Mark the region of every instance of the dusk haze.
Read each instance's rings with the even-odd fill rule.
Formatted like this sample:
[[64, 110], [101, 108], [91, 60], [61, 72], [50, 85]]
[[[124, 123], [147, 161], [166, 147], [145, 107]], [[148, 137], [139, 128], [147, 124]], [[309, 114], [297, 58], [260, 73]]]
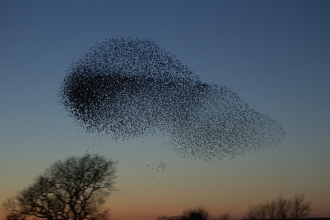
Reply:
[[141, 0], [105, 1], [13, 1], [0, 2], [0, 203], [0, 220], [8, 219], [8, 201], [36, 183], [45, 184], [40, 177], [54, 174], [53, 182], [60, 181], [61, 172], [78, 169], [78, 165], [96, 167], [85, 176], [104, 175], [109, 174], [108, 193], [102, 192], [106, 199], [101, 208], [108, 209], [113, 220], [141, 220], [198, 219], [184, 216], [191, 210], [206, 210], [210, 220], [225, 220], [227, 212], [229, 219], [249, 219], [253, 208], [270, 202], [302, 198], [310, 205], [309, 218], [330, 218], [330, 1], [154, 1]]

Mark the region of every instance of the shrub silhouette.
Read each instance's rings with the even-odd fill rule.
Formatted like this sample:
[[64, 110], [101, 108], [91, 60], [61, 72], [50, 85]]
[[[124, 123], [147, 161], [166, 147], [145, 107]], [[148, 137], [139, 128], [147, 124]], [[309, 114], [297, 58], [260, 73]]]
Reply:
[[197, 208], [195, 209], [190, 209], [183, 212], [183, 215], [182, 220], [209, 220], [210, 218], [208, 212], [205, 208]]

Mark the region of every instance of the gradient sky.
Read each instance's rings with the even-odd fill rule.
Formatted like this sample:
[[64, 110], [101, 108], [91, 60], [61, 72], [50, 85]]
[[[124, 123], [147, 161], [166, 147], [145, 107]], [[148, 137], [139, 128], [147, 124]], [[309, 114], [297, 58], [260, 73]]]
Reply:
[[[248, 201], [257, 204], [280, 196], [291, 197], [296, 193], [305, 193], [306, 198], [313, 202], [313, 216], [330, 216], [330, 77], [330, 1], [38, 1], [0, 1], [0, 202], [13, 195], [33, 182], [35, 177], [56, 161], [73, 155], [82, 156], [89, 146], [95, 146], [91, 152], [109, 156], [118, 161], [118, 177], [116, 186], [121, 191], [110, 196], [106, 204], [110, 209], [113, 217], [118, 220], [151, 220], [163, 215], [180, 215], [184, 209], [204, 206], [214, 216], [230, 210], [233, 218], [241, 218], [248, 208]], [[205, 82], [225, 85], [234, 91], [255, 110], [278, 121], [286, 128], [285, 140], [276, 148], [262, 153], [255, 152], [234, 158], [208, 162], [196, 161], [180, 157], [162, 144], [161, 138], [148, 137], [137, 141], [116, 142], [109, 139], [99, 139], [96, 134], [85, 134], [74, 122], [57, 102], [56, 93], [69, 65], [97, 42], [116, 36], [150, 38], [162, 48], [176, 55], [177, 59], [192, 69]], [[159, 164], [161, 160], [167, 164], [165, 172], [157, 173], [154, 178], [147, 164]]]

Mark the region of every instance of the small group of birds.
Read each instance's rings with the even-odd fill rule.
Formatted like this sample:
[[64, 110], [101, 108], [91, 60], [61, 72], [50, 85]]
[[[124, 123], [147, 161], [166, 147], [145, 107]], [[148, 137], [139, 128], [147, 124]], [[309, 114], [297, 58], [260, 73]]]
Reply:
[[160, 163], [156, 165], [152, 163], [149, 165], [146, 166], [149, 167], [151, 171], [152, 175], [152, 177], [155, 177], [156, 171], [157, 173], [160, 172], [164, 172], [166, 168], [166, 164], [161, 161], [160, 162]]
[[[91, 144], [93, 145], [88, 146], [86, 151], [84, 153], [85, 156], [90, 156], [89, 150], [94, 148], [94, 143]], [[95, 139], [94, 138], [94, 140], [95, 140]]]
[[227, 157], [231, 158], [251, 152], [274, 148], [283, 140], [285, 133], [283, 126], [274, 120], [254, 110], [234, 92], [225, 86], [202, 82], [199, 78], [191, 69], [184, 65], [172, 54], [162, 49], [153, 41], [149, 39], [131, 38], [118, 38], [109, 39], [102, 43], [98, 43], [83, 55], [79, 60], [75, 61], [69, 66], [67, 74], [61, 84], [58, 95], [60, 104], [64, 106], [70, 117], [74, 118], [78, 126], [83, 127], [86, 132], [96, 132], [114, 140], [121, 140], [143, 138], [149, 135], [159, 134], [167, 136], [169, 140], [165, 145], [181, 156], [193, 159], [208, 161]]

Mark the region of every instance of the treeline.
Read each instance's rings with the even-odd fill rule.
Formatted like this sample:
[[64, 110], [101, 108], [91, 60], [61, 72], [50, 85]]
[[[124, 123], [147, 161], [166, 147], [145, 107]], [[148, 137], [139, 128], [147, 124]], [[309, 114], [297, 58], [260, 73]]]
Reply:
[[[249, 203], [248, 210], [245, 215], [243, 219], [244, 220], [274, 219], [299, 219], [306, 218], [310, 216], [312, 210], [310, 201], [306, 201], [304, 194], [299, 195], [297, 194], [292, 198], [286, 199], [281, 196], [275, 199], [262, 203], [255, 205]], [[182, 215], [169, 217], [165, 216], [160, 217], [156, 220], [227, 220], [232, 219], [229, 211], [218, 216], [214, 218], [211, 217], [208, 212], [205, 208], [199, 208], [195, 209], [191, 209], [183, 211]]]
[[265, 219], [298, 219], [305, 218], [309, 217], [312, 210], [310, 201], [306, 201], [304, 194], [299, 195], [295, 194], [293, 198], [286, 199], [281, 196], [276, 199], [255, 205], [249, 204], [249, 208], [245, 218], [246, 220]]

